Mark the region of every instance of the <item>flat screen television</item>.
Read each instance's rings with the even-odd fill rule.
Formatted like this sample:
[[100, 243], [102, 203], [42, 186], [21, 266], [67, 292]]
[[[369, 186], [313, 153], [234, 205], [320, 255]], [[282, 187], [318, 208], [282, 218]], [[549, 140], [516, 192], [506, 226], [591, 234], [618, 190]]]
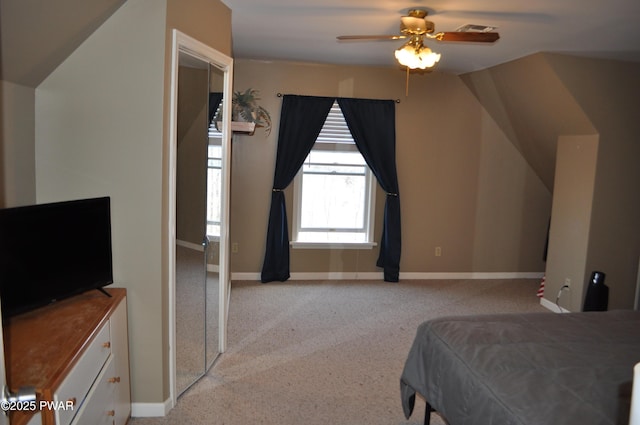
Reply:
[[101, 289], [113, 282], [110, 201], [109, 197], [94, 198], [0, 209], [0, 290], [2, 317], [7, 318], [38, 308], [53, 302], [95, 289]]

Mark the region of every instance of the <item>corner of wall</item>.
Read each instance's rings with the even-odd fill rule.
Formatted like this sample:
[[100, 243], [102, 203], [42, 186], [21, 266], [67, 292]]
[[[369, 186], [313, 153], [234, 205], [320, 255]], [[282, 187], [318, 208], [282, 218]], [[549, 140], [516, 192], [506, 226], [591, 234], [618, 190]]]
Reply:
[[0, 79], [0, 207], [9, 207], [36, 203], [35, 158], [35, 89], [5, 81]]
[[570, 286], [570, 290], [563, 294], [563, 307], [571, 311], [581, 311], [587, 265], [587, 255], [589, 247], [597, 163], [599, 138], [596, 134], [589, 136], [559, 136], [558, 148], [548, 251], [545, 290], [554, 295], [565, 284]]

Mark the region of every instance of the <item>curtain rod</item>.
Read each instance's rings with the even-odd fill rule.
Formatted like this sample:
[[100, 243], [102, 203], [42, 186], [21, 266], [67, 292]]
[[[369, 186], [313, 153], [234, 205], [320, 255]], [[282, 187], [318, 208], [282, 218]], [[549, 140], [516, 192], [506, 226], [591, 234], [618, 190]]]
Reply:
[[[283, 94], [279, 92], [277, 93], [277, 97], [283, 97]], [[402, 100], [398, 99], [393, 100], [396, 102], [394, 103], [398, 103], [398, 104], [402, 102], [400, 101]]]

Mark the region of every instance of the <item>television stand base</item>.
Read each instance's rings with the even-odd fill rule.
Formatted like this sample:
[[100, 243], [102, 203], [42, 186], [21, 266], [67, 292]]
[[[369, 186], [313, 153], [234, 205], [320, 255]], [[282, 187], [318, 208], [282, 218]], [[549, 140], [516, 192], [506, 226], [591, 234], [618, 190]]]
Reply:
[[106, 291], [103, 287], [98, 287], [100, 288], [95, 288], [99, 291], [105, 295], [109, 297], [112, 297], [112, 295]]

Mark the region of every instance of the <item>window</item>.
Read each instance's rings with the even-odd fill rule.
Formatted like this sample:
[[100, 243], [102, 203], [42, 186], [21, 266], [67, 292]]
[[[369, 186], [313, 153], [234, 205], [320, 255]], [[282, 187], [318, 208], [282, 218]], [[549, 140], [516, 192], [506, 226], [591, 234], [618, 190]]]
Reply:
[[214, 239], [220, 238], [221, 198], [221, 173], [222, 151], [222, 133], [216, 129], [215, 122], [211, 122], [208, 135], [209, 139], [207, 154], [207, 211], [207, 217], [206, 234]]
[[328, 117], [314, 146], [305, 161], [294, 182], [294, 232], [292, 246], [311, 247], [318, 244], [331, 244], [345, 246], [373, 246], [373, 209], [375, 188], [373, 176], [354, 142], [338, 104], [334, 102]]

